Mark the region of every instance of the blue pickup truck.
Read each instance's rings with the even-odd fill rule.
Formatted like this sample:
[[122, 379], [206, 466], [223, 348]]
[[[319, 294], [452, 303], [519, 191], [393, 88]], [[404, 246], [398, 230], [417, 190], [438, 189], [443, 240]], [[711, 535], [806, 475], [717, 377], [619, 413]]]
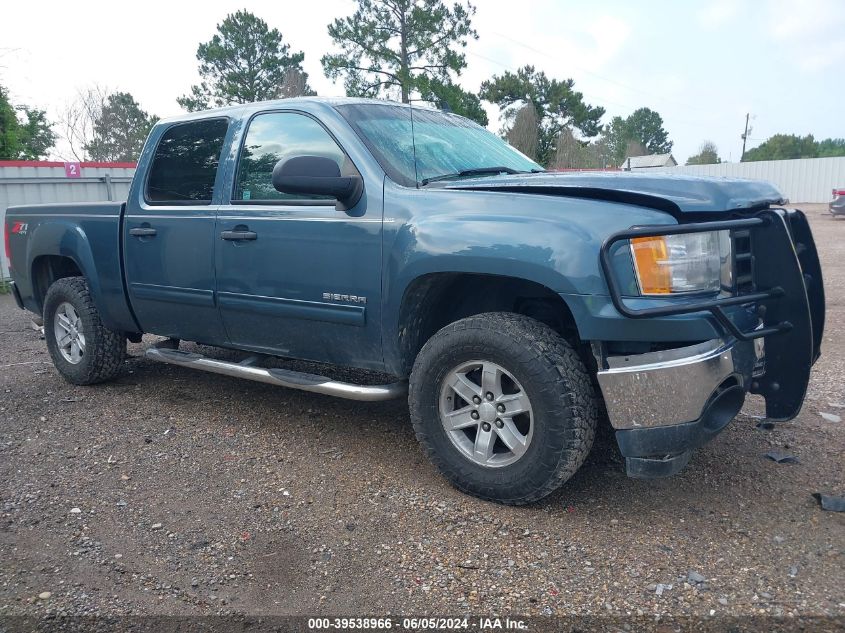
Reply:
[[[536, 501], [567, 481], [586, 459], [599, 423], [612, 425], [629, 475], [642, 478], [674, 475], [686, 465], [692, 451], [723, 429], [741, 409], [748, 392], [763, 395], [768, 417], [784, 421], [798, 415], [822, 338], [825, 301], [819, 260], [807, 220], [800, 211], [784, 210], [781, 194], [767, 183], [634, 173], [551, 174], [484, 129], [452, 113], [371, 100], [309, 98], [241, 105], [161, 120], [148, 137], [127, 202], [21, 206], [8, 209], [6, 227], [16, 302], [43, 319], [47, 346], [57, 369], [69, 382], [87, 386], [119, 375], [129, 341], [139, 342], [144, 332], [166, 337], [145, 352], [152, 360], [355, 400], [407, 397], [415, 433], [433, 462], [456, 487], [483, 498], [516, 505]], [[267, 366], [275, 356], [381, 372], [394, 378], [358, 384]], [[221, 358], [179, 347], [182, 340], [230, 350]]]

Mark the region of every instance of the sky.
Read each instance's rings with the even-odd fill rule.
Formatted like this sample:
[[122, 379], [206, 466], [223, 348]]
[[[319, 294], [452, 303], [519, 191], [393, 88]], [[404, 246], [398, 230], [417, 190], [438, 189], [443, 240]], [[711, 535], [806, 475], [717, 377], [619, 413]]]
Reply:
[[[467, 67], [457, 80], [465, 89], [477, 91], [485, 78], [529, 64], [557, 79], [571, 78], [588, 103], [606, 108], [605, 123], [645, 106], [660, 112], [672, 142], [674, 157], [682, 164], [706, 139], [715, 142], [723, 160], [739, 161], [746, 113], [751, 113], [750, 148], [776, 133], [813, 134], [816, 138], [845, 137], [845, 82], [841, 79], [845, 57], [845, 3], [840, 0], [640, 0], [634, 3], [627, 0], [477, 0], [473, 25], [480, 37], [466, 46]], [[218, 23], [230, 12], [246, 8], [277, 28], [294, 51], [303, 50], [310, 84], [320, 95], [340, 96], [344, 88], [324, 77], [319, 59], [334, 48], [325, 28], [335, 18], [353, 13], [355, 0], [220, 0], [120, 3], [97, 0], [27, 2], [19, 0], [4, 5], [0, 36], [0, 82], [9, 89], [14, 102], [44, 109], [56, 121], [78, 92], [94, 84], [131, 93], [144, 109], [163, 117], [180, 113], [176, 99], [197, 82], [196, 45], [211, 38]], [[492, 131], [501, 128], [496, 107], [489, 105]], [[61, 144], [54, 158], [66, 158]]]

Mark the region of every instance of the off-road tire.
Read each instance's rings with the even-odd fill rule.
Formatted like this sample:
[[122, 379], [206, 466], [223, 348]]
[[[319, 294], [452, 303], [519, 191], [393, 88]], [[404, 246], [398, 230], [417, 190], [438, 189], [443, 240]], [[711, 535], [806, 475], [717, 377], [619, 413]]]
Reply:
[[[43, 315], [44, 325], [44, 333], [49, 353], [55, 366], [64, 379], [73, 384], [80, 385], [89, 385], [103, 382], [113, 379], [120, 373], [126, 354], [126, 339], [123, 333], [112, 331], [103, 325], [98, 311], [93, 302], [88, 285], [84, 277], [70, 277], [57, 280], [49, 288], [45, 298]], [[80, 363], [74, 364], [65, 359], [59, 351], [55, 334], [54, 321], [56, 311], [63, 302], [70, 303], [80, 318], [86, 341], [85, 352]]]
[[[569, 479], [583, 463], [593, 443], [598, 417], [597, 399], [590, 376], [583, 362], [571, 345], [548, 326], [533, 319], [513, 313], [487, 313], [463, 319], [446, 326], [429, 339], [416, 358], [410, 378], [409, 401], [412, 422], [417, 437], [431, 460], [452, 484], [466, 493], [488, 500], [511, 505], [527, 504], [545, 497]], [[499, 468], [490, 468], [474, 463], [459, 452], [449, 438], [440, 420], [438, 401], [442, 382], [454, 367], [472, 360], [488, 360], [498, 364], [514, 375], [530, 397], [533, 413], [534, 435], [526, 453], [515, 463]]]

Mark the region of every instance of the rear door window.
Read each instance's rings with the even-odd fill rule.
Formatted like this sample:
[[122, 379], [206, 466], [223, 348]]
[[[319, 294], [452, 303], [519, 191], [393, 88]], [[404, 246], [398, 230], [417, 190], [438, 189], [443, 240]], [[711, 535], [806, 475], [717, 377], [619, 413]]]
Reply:
[[211, 204], [217, 171], [228, 125], [227, 119], [206, 119], [174, 125], [167, 130], [160, 139], [150, 168], [146, 189], [146, 200], [154, 204]]

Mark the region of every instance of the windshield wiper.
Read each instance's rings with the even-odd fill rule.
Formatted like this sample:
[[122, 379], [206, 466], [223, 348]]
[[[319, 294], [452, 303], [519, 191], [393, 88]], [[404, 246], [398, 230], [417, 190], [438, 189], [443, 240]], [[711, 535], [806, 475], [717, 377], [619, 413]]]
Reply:
[[529, 173], [530, 172], [521, 171], [505, 166], [492, 166], [488, 167], [484, 167], [468, 169], [453, 173], [439, 175], [423, 179], [420, 183], [424, 186], [432, 182], [437, 181], [450, 179], [469, 176], [484, 175], [495, 175], [504, 173], [509, 174]]

